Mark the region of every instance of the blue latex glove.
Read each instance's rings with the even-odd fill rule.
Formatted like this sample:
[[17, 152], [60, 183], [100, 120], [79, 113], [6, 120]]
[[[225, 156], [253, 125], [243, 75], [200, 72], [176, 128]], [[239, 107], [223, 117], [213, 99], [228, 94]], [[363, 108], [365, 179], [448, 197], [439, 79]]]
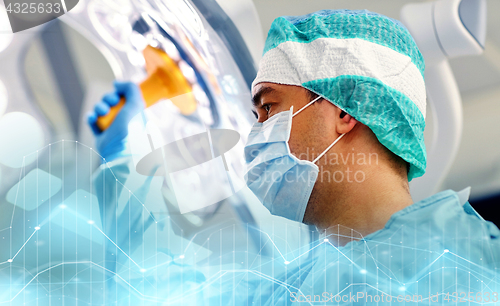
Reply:
[[[105, 95], [100, 102], [96, 104], [93, 112], [88, 115], [88, 122], [96, 138], [96, 146], [98, 151], [105, 160], [105, 162], [111, 161], [121, 156], [124, 156], [124, 151], [126, 147], [126, 140], [128, 133], [128, 124], [133, 117], [144, 109], [144, 104], [142, 94], [139, 88], [136, 84], [129, 82], [120, 82], [114, 81], [115, 92], [111, 93]], [[96, 125], [98, 117], [106, 115], [109, 111], [111, 107], [117, 105], [121, 97], [125, 97], [126, 102], [111, 125], [104, 132]]]

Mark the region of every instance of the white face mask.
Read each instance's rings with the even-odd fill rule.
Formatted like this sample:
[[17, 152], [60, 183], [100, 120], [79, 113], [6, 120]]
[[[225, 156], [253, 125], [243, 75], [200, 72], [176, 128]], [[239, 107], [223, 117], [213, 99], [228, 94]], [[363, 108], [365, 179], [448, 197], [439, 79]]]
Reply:
[[281, 216], [302, 223], [308, 201], [319, 172], [319, 168], [315, 163], [346, 134], [341, 135], [312, 162], [305, 160], [301, 160], [291, 154], [288, 142], [290, 137], [292, 118], [322, 97], [318, 97], [293, 114], [293, 107], [288, 111], [281, 112], [262, 123], [255, 123], [249, 135], [245, 150], [245, 156], [247, 164], [247, 171], [245, 178], [248, 186], [268, 210], [274, 215]]

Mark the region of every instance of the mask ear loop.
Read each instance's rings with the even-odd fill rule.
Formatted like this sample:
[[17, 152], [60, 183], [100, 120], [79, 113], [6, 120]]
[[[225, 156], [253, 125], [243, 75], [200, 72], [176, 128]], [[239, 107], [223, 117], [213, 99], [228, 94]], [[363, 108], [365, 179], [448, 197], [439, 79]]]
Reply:
[[323, 97], [319, 96], [313, 100], [300, 109], [294, 114], [293, 113], [292, 118], [298, 114], [303, 110], [321, 98]]
[[342, 134], [331, 144], [331, 145], [320, 154], [317, 158], [313, 160], [313, 163], [315, 163], [325, 154], [342, 138], [345, 134], [346, 133]]

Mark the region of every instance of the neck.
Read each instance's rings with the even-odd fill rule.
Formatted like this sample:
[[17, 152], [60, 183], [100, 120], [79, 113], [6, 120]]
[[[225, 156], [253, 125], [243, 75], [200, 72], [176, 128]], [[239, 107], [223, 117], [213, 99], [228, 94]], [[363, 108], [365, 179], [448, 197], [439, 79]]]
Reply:
[[[334, 171], [322, 169], [320, 164], [320, 176], [317, 181], [317, 185], [311, 197], [306, 214], [305, 222], [315, 224], [319, 231], [330, 236], [330, 241], [339, 247], [353, 240], [357, 240], [384, 227], [387, 222], [394, 213], [412, 204], [413, 202], [409, 193], [406, 177], [402, 178], [401, 173], [387, 165], [383, 160], [371, 164], [367, 163], [360, 165], [355, 159], [355, 163], [346, 163], [336, 167]], [[336, 181], [331, 180], [327, 182], [325, 174], [329, 172], [341, 171], [344, 175], [344, 179], [340, 181], [340, 173], [337, 173]]]

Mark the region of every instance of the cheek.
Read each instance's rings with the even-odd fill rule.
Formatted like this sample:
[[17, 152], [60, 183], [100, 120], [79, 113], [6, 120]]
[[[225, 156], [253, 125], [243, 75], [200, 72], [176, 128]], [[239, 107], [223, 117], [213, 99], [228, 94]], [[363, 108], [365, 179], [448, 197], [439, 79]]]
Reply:
[[292, 130], [289, 142], [291, 152], [300, 159], [312, 161], [335, 140], [334, 126], [332, 120], [326, 116], [321, 115], [308, 118], [300, 118], [304, 120], [292, 120]]
[[312, 161], [314, 158], [314, 154], [318, 155], [316, 151], [320, 150], [321, 129], [322, 123], [315, 120], [304, 120], [308, 118], [301, 118], [302, 120], [296, 120], [292, 121], [292, 130], [289, 142], [290, 149], [292, 153], [300, 159]]
[[[292, 126], [292, 130], [288, 144], [290, 148], [291, 153], [298, 157], [302, 152], [303, 151], [302, 147], [303, 143], [303, 135], [296, 130]], [[303, 158], [299, 157], [301, 158], [299, 159], [305, 159]]]

